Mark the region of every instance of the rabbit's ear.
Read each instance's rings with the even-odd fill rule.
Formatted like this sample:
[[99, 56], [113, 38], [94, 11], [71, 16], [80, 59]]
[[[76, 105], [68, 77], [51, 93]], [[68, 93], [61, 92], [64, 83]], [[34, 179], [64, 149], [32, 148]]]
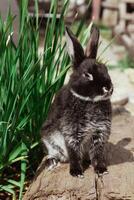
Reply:
[[66, 37], [67, 47], [67, 51], [71, 59], [76, 67], [83, 61], [85, 56], [84, 55], [84, 51], [81, 45], [75, 36], [69, 29], [69, 28], [66, 27], [66, 33], [65, 31]]
[[98, 28], [94, 25], [93, 25], [91, 29], [91, 34], [90, 39], [87, 45], [85, 52], [85, 56], [89, 58], [96, 59], [98, 47], [99, 37], [100, 33]]

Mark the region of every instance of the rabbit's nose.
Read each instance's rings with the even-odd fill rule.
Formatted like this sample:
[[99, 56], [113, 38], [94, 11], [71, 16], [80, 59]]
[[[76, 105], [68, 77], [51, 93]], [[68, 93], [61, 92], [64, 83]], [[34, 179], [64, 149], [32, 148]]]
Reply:
[[103, 87], [102, 89], [104, 94], [107, 95], [105, 94], [110, 94], [110, 96], [113, 92], [113, 87], [110, 88], [110, 89], [106, 87]]
[[105, 87], [101, 88], [103, 89], [104, 94], [106, 94], [110, 91]]

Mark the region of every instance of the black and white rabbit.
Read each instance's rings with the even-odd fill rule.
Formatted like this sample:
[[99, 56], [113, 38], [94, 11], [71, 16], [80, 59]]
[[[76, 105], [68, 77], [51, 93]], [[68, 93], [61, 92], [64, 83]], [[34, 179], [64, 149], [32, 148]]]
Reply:
[[67, 50], [73, 62], [73, 72], [71, 76], [68, 84], [62, 88], [56, 96], [47, 119], [42, 127], [41, 132], [42, 140], [47, 150], [48, 156], [48, 163], [51, 164], [50, 168], [55, 166], [59, 162], [70, 162], [70, 174], [73, 176], [82, 176], [85, 166], [91, 163], [97, 173], [102, 173], [107, 170], [106, 161], [104, 154], [104, 150], [105, 144], [109, 138], [111, 126], [111, 106], [110, 97], [113, 91], [113, 86], [107, 69], [105, 65], [97, 62], [96, 58], [98, 46], [99, 36], [99, 31], [97, 27], [93, 26], [91, 30], [91, 36], [86, 48], [85, 53], [82, 47], [77, 39], [70, 30], [66, 27]]

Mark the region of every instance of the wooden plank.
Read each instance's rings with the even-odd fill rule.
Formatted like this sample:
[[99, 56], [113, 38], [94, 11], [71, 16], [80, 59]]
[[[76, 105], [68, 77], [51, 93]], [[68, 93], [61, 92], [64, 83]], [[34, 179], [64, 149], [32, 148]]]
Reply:
[[104, 9], [102, 19], [103, 19], [103, 23], [107, 26], [110, 27], [108, 26], [112, 27], [116, 25], [117, 24], [118, 16], [118, 12], [119, 11], [115, 10]]
[[119, 23], [115, 26], [114, 30], [116, 34], [120, 34], [124, 32], [126, 28], [126, 22], [123, 18], [124, 14], [125, 16], [126, 10], [126, 5], [122, 2], [120, 2], [119, 5]]
[[120, 19], [127, 20], [134, 21], [134, 13], [129, 14], [131, 13], [125, 13], [121, 15]]
[[123, 18], [124, 14], [126, 14], [126, 4], [122, 2], [119, 3], [119, 8], [120, 18]]
[[131, 47], [133, 46], [133, 44], [130, 37], [126, 34], [124, 34], [120, 37], [122, 37], [122, 39], [126, 45], [126, 46]]
[[127, 27], [127, 30], [130, 34], [131, 32], [134, 33], [134, 23], [129, 23]]
[[109, 2], [105, 1], [101, 3], [102, 7], [109, 9], [113, 9], [117, 10], [118, 8], [118, 4], [114, 4], [111, 2]]
[[131, 55], [133, 59], [134, 57], [134, 43], [130, 36], [129, 36], [125, 34], [124, 34], [120, 36], [120, 39], [123, 44], [126, 48], [128, 52], [130, 55], [130, 57]]
[[130, 3], [134, 4], [134, 0], [122, 0], [123, 3]]

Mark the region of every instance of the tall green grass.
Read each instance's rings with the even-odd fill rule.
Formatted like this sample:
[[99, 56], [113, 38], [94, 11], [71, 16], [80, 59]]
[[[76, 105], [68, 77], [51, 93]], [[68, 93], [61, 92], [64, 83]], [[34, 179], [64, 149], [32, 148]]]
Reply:
[[[65, 48], [65, 44], [63, 39], [64, 33], [64, 16], [68, 5], [68, 1], [64, 1], [64, 3], [60, 19], [56, 20], [57, 1], [52, 0], [50, 12], [53, 13], [53, 17], [47, 21], [44, 38], [44, 48], [42, 54], [39, 54], [39, 32], [38, 9], [38, 3], [35, 1], [36, 14], [35, 25], [28, 15], [27, 5], [28, 7], [28, 0], [24, 0], [20, 2], [19, 31], [19, 36], [17, 45], [15, 45], [12, 39], [14, 17], [9, 8], [9, 10], [5, 23], [0, 16], [0, 95], [0, 193], [4, 191], [11, 194], [13, 200], [17, 199], [21, 200], [24, 188], [24, 184], [26, 179], [27, 171], [34, 171], [33, 166], [39, 164], [38, 159], [40, 156], [39, 152], [40, 146], [40, 135], [39, 133], [41, 125], [46, 118], [53, 98], [55, 94], [61, 87], [63, 85], [66, 74], [69, 67], [69, 59], [64, 50]], [[79, 25], [77, 31], [77, 36], [81, 31], [84, 20]], [[16, 190], [19, 193], [16, 195]]]

